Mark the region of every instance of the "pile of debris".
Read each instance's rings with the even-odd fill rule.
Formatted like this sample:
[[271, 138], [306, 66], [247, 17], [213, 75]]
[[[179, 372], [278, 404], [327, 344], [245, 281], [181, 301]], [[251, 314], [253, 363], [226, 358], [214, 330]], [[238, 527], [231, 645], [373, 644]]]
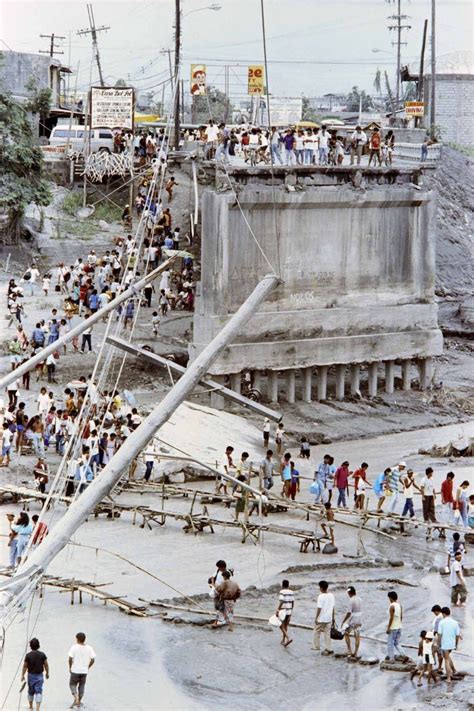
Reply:
[[417, 452], [422, 455], [426, 455], [438, 457], [474, 457], [474, 438], [462, 438], [455, 441], [450, 441], [448, 445], [442, 446], [433, 446], [430, 450], [421, 449]]

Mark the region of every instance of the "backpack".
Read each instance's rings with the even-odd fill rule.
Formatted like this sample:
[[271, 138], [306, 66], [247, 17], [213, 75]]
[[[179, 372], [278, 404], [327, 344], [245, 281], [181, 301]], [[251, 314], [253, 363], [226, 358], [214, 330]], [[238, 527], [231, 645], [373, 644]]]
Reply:
[[31, 271], [29, 270], [27, 270], [23, 276], [23, 280], [28, 281], [31, 279]]

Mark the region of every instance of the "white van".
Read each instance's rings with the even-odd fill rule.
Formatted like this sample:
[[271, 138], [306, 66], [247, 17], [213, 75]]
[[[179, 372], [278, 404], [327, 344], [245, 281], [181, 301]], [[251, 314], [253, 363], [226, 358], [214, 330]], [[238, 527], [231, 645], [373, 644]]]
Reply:
[[[69, 145], [74, 151], [83, 152], [86, 133], [86, 128], [83, 126], [72, 126], [69, 130], [69, 126], [59, 125], [52, 130], [49, 140], [49, 145], [53, 146], [66, 145], [69, 140]], [[113, 132], [107, 128], [99, 128], [90, 130], [90, 152], [105, 151], [112, 153], [114, 149], [114, 139]]]

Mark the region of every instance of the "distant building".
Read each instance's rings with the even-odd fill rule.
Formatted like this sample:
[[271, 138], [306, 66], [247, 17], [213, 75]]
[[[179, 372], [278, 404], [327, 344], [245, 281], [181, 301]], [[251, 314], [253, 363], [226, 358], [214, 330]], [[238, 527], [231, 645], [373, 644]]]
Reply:
[[[31, 94], [28, 90], [28, 86], [33, 79], [37, 89], [51, 88], [52, 96], [50, 117], [39, 124], [39, 136], [49, 136], [50, 132], [61, 116], [70, 116], [70, 109], [66, 96], [67, 92], [66, 77], [72, 72], [68, 67], [64, 66], [56, 58], [44, 55], [8, 51], [0, 53], [0, 91], [6, 91], [11, 93], [14, 99], [22, 103], [29, 99]], [[76, 119], [82, 116], [82, 112], [75, 110], [74, 115]]]
[[[456, 74], [436, 74], [435, 123], [439, 129], [442, 141], [468, 147], [474, 147], [474, 73]], [[426, 76], [425, 80], [424, 89], [426, 105], [425, 118], [425, 126], [429, 128], [430, 116], [431, 76]]]
[[309, 97], [309, 106], [313, 109], [322, 112], [339, 112], [345, 110], [347, 103], [347, 97], [343, 94], [336, 94], [330, 93], [320, 97]]

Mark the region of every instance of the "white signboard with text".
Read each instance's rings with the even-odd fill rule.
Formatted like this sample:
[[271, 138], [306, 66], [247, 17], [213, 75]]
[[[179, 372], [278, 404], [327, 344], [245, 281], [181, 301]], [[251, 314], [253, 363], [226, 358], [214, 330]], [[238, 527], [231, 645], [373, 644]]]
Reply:
[[[292, 98], [270, 95], [270, 107], [271, 121], [272, 125], [281, 126], [286, 126], [294, 124], [301, 120], [302, 112], [302, 98]], [[266, 108], [265, 110], [265, 119], [267, 119]], [[267, 101], [267, 97], [265, 97], [265, 101]]]
[[113, 88], [91, 87], [91, 114], [90, 123], [91, 127], [125, 128], [133, 131], [134, 117], [134, 92], [133, 88]]

